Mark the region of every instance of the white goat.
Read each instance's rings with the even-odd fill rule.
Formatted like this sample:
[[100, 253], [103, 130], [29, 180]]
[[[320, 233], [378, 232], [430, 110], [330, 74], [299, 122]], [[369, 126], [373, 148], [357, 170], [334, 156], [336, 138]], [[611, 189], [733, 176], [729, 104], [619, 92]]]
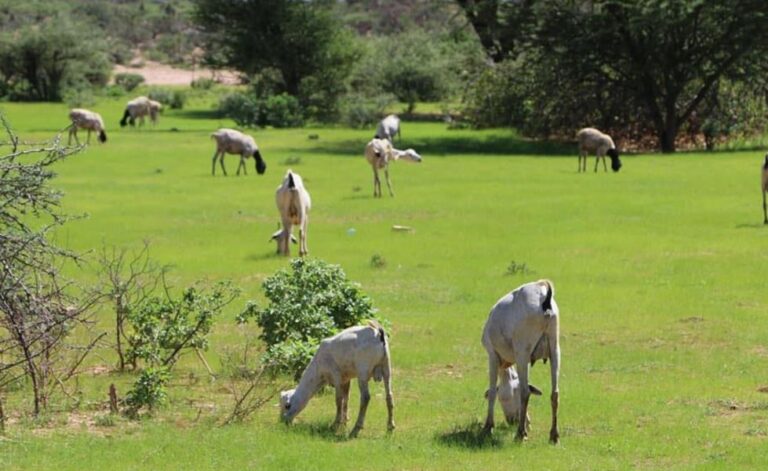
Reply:
[[99, 141], [103, 143], [107, 141], [107, 136], [105, 132], [103, 120], [100, 114], [84, 109], [71, 109], [69, 115], [72, 124], [71, 124], [69, 129], [68, 144], [70, 144], [73, 136], [79, 146], [79, 140], [77, 137], [77, 129], [85, 129], [88, 131], [87, 138], [87, 143], [91, 142], [90, 141], [91, 130], [99, 133]]
[[286, 256], [290, 255], [290, 241], [292, 234], [292, 225], [299, 225], [300, 252], [301, 257], [308, 254], [307, 243], [308, 213], [311, 208], [311, 198], [303, 183], [301, 176], [288, 169], [282, 183], [278, 187], [275, 195], [277, 207], [280, 213], [283, 229], [272, 235], [278, 239], [278, 253]]
[[605, 172], [607, 169], [605, 159], [606, 153], [611, 159], [611, 167], [614, 172], [618, 172], [622, 165], [619, 158], [619, 154], [611, 137], [594, 128], [584, 128], [577, 132], [577, 137], [579, 144], [579, 167], [578, 171], [582, 173], [582, 160], [583, 162], [583, 171], [586, 172], [587, 154], [596, 153], [596, 162], [594, 171], [597, 172], [598, 164], [602, 158]]
[[762, 188], [763, 198], [764, 220], [764, 224], [768, 224], [768, 208], [766, 202], [766, 194], [768, 191], [768, 154], [766, 154], [764, 163], [762, 167]]
[[259, 175], [264, 174], [266, 168], [266, 164], [262, 157], [254, 139], [250, 136], [235, 130], [226, 128], [222, 128], [211, 134], [217, 145], [212, 162], [212, 175], [215, 175], [216, 161], [218, 157], [222, 171], [226, 177], [227, 173], [223, 162], [225, 153], [240, 155], [240, 163], [238, 167], [237, 175], [239, 175], [241, 168], [247, 176], [245, 161], [249, 157], [253, 156], [255, 160], [255, 167]]
[[408, 149], [404, 151], [395, 149], [388, 140], [375, 138], [366, 145], [365, 152], [365, 156], [369, 164], [372, 166], [374, 174], [374, 197], [381, 197], [381, 184], [378, 171], [383, 168], [390, 195], [394, 196], [388, 170], [388, 165], [389, 161], [403, 159], [419, 163], [422, 161], [421, 156], [413, 149]]
[[349, 328], [330, 338], [323, 340], [312, 360], [303, 373], [297, 388], [281, 392], [280, 407], [282, 420], [289, 423], [303, 410], [313, 395], [325, 384], [333, 385], [336, 393], [336, 417], [334, 425], [339, 426], [346, 424], [350, 382], [353, 378], [357, 378], [360, 392], [360, 406], [358, 418], [350, 436], [355, 437], [363, 427], [370, 396], [368, 384], [370, 379], [384, 382], [388, 412], [388, 430], [392, 431], [395, 427], [393, 416], [394, 405], [391, 384], [391, 371], [389, 342], [383, 328], [376, 322], [370, 320], [367, 326], [358, 326]]
[[535, 282], [524, 284], [500, 299], [491, 310], [483, 331], [482, 342], [488, 354], [489, 364], [488, 412], [485, 425], [486, 431], [490, 432], [494, 426], [494, 409], [497, 392], [497, 382], [509, 366], [516, 365], [519, 377], [519, 387], [521, 396], [517, 435], [518, 439], [526, 439], [528, 431], [528, 416], [527, 411], [531, 390], [529, 383], [529, 361], [532, 365], [537, 359], [550, 360], [552, 391], [551, 395], [552, 421], [550, 432], [550, 442], [558, 443], [557, 413], [559, 398], [559, 375], [560, 359], [559, 336], [559, 311], [554, 298], [554, 285], [546, 279]]
[[[499, 374], [500, 384], [497, 388], [497, 398], [504, 412], [505, 418], [508, 424], [512, 425], [518, 422], [520, 416], [521, 402], [521, 391], [519, 379], [516, 370], [512, 367], [502, 369]], [[542, 391], [532, 384], [528, 384], [533, 395], [542, 395]], [[487, 400], [489, 392], [486, 389], [485, 397]], [[530, 423], [530, 417], [526, 416], [528, 423]]]
[[128, 124], [134, 126], [138, 118], [140, 126], [144, 124], [144, 117], [151, 115], [151, 100], [145, 96], [140, 96], [128, 102], [124, 111], [124, 114], [120, 122], [120, 126], [124, 127]]
[[382, 139], [386, 139], [391, 142], [393, 142], [394, 136], [397, 135], [401, 138], [400, 129], [400, 119], [395, 115], [388, 115], [378, 123], [375, 138]]

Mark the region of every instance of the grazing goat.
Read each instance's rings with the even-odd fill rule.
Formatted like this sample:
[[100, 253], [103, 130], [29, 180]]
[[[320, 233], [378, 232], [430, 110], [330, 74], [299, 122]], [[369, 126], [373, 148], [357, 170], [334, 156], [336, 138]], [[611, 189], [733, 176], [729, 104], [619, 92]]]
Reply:
[[521, 398], [518, 422], [517, 437], [524, 440], [528, 435], [528, 416], [527, 411], [531, 390], [529, 383], [529, 363], [533, 364], [537, 359], [550, 360], [552, 391], [551, 395], [552, 425], [550, 431], [550, 442], [558, 443], [557, 413], [559, 398], [559, 375], [560, 359], [559, 336], [559, 311], [554, 298], [554, 285], [546, 279], [535, 282], [524, 284], [500, 299], [492, 308], [483, 332], [482, 343], [488, 353], [489, 365], [488, 412], [485, 425], [486, 431], [490, 432], [494, 426], [494, 408], [497, 391], [497, 381], [508, 367], [516, 365], [519, 377], [519, 386]]
[[311, 361], [303, 373], [297, 388], [281, 392], [280, 401], [281, 419], [288, 424], [303, 410], [313, 395], [325, 384], [333, 385], [336, 393], [336, 413], [335, 426], [346, 424], [350, 382], [353, 378], [357, 378], [360, 392], [360, 407], [358, 417], [350, 436], [355, 438], [363, 427], [370, 396], [368, 384], [370, 379], [384, 382], [388, 412], [388, 430], [392, 431], [395, 427], [393, 416], [394, 405], [391, 384], [391, 371], [389, 342], [383, 328], [374, 321], [369, 321], [368, 326], [358, 326], [349, 328], [330, 338], [323, 340]]
[[216, 161], [218, 157], [222, 171], [226, 177], [227, 173], [223, 161], [226, 153], [240, 155], [240, 162], [237, 172], [239, 176], [241, 168], [247, 176], [245, 161], [249, 157], [253, 156], [255, 160], [255, 167], [258, 174], [264, 174], [266, 168], [266, 164], [262, 157], [253, 137], [232, 129], [222, 128], [210, 135], [216, 142], [216, 150], [213, 156], [212, 165], [212, 175], [215, 175]]
[[102, 118], [98, 113], [83, 109], [71, 109], [69, 115], [72, 124], [69, 129], [68, 144], [71, 144], [72, 137], [74, 136], [76, 142], [79, 146], [79, 140], [77, 137], [77, 129], [85, 129], [88, 131], [87, 136], [87, 142], [89, 145], [91, 132], [92, 131], [99, 133], [99, 141], [103, 143], [107, 142], [107, 136], [104, 129], [104, 124]]
[[622, 165], [619, 158], [619, 154], [611, 137], [594, 128], [585, 128], [578, 131], [577, 136], [579, 144], [579, 172], [582, 172], [582, 160], [583, 162], [583, 171], [586, 172], [587, 155], [594, 152], [596, 155], [596, 162], [594, 171], [597, 172], [598, 164], [602, 158], [605, 172], [607, 170], [605, 159], [606, 153], [611, 159], [611, 167], [614, 172], [618, 172]]
[[140, 126], [144, 124], [144, 118], [151, 115], [151, 100], [145, 96], [140, 96], [128, 102], [124, 111], [124, 114], [120, 122], [120, 126], [124, 127], [128, 124], [134, 127], [138, 118]]
[[277, 233], [278, 253], [286, 256], [290, 255], [290, 239], [292, 235], [292, 226], [296, 224], [299, 228], [300, 250], [300, 256], [308, 255], [307, 243], [308, 213], [311, 208], [311, 198], [303, 183], [302, 177], [289, 169], [281, 184], [276, 191], [276, 202], [281, 218], [283, 229]]
[[[521, 394], [519, 378], [516, 371], [512, 366], [501, 370], [499, 374], [500, 384], [497, 388], [497, 398], [502, 407], [507, 423], [511, 425], [517, 423], [520, 417], [521, 401]], [[542, 395], [542, 391], [532, 384], [528, 384], [533, 395]], [[485, 397], [487, 400], [489, 392], [486, 389]], [[526, 416], [527, 422], [530, 423], [530, 418]]]
[[420, 163], [422, 160], [421, 156], [413, 149], [408, 149], [404, 151], [395, 149], [388, 140], [375, 138], [366, 145], [365, 152], [365, 156], [369, 164], [372, 166], [374, 174], [374, 197], [381, 197], [381, 184], [378, 171], [383, 168], [390, 195], [394, 196], [388, 170], [388, 165], [389, 161], [403, 158], [410, 161]]
[[764, 220], [764, 224], [768, 224], [768, 210], [766, 202], [766, 193], [768, 193], [768, 154], [766, 154], [764, 163], [762, 167], [762, 186], [763, 200]]
[[388, 115], [378, 123], [375, 138], [382, 139], [386, 139], [392, 143], [395, 135], [398, 135], [401, 139], [400, 128], [400, 119], [395, 115]]

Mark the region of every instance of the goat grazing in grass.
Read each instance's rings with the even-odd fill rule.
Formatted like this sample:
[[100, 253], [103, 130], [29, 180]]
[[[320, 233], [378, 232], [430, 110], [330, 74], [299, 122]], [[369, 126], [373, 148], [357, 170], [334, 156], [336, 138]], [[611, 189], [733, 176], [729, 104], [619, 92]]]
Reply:
[[372, 166], [374, 174], [374, 197], [381, 197], [381, 184], [378, 171], [383, 168], [390, 195], [394, 196], [388, 170], [389, 161], [403, 159], [419, 163], [423, 160], [421, 157], [414, 149], [408, 149], [404, 151], [395, 149], [389, 141], [385, 139], [374, 138], [366, 145], [365, 152], [365, 156], [369, 164]]
[[308, 254], [307, 243], [308, 213], [311, 208], [311, 198], [303, 183], [302, 177], [289, 169], [281, 184], [276, 190], [276, 204], [281, 216], [283, 229], [272, 236], [277, 236], [278, 246], [278, 253], [286, 256], [290, 255], [290, 240], [292, 236], [292, 226], [296, 224], [299, 228], [300, 249], [299, 254], [303, 256]]
[[395, 115], [389, 115], [380, 121], [377, 127], [375, 138], [382, 139], [386, 139], [392, 143], [396, 134], [401, 138], [400, 129], [400, 119]]
[[[517, 423], [520, 417], [521, 401], [521, 391], [519, 378], [516, 371], [513, 367], [508, 367], [500, 370], [499, 375], [500, 384], [497, 388], [497, 398], [503, 410], [507, 423], [511, 425]], [[542, 391], [532, 384], [528, 384], [533, 395], [542, 395]], [[488, 389], [485, 394], [485, 398], [488, 399]], [[528, 415], [526, 418], [529, 424], [530, 422]]]
[[255, 167], [258, 174], [264, 174], [266, 168], [266, 164], [262, 157], [257, 145], [253, 137], [232, 129], [222, 128], [210, 135], [216, 142], [216, 150], [213, 156], [212, 165], [212, 175], [215, 175], [216, 161], [218, 157], [222, 171], [226, 177], [227, 173], [223, 161], [226, 153], [240, 155], [240, 162], [237, 172], [239, 176], [241, 168], [247, 176], [245, 160], [253, 155], [255, 162]]
[[145, 96], [140, 96], [127, 102], [124, 112], [124, 114], [120, 122], [120, 126], [125, 127], [128, 123], [133, 127], [136, 123], [137, 118], [140, 125], [144, 125], [144, 118], [151, 115], [151, 100]]
[[107, 142], [107, 136], [104, 129], [104, 124], [102, 118], [98, 113], [83, 109], [71, 109], [69, 115], [71, 122], [69, 130], [68, 145], [70, 144], [73, 136], [79, 146], [79, 140], [77, 137], [77, 129], [84, 129], [88, 131], [87, 136], [87, 142], [89, 145], [91, 132], [92, 131], [99, 133], [99, 141], [103, 143]]
[[310, 363], [304, 371], [297, 388], [281, 392], [280, 399], [281, 419], [288, 424], [303, 410], [313, 395], [324, 385], [333, 385], [336, 393], [336, 411], [335, 426], [341, 426], [346, 423], [350, 384], [352, 378], [357, 378], [360, 392], [360, 407], [358, 417], [350, 436], [355, 438], [363, 427], [367, 410], [371, 396], [368, 385], [370, 379], [384, 382], [388, 415], [388, 430], [392, 431], [395, 427], [393, 415], [394, 404], [391, 385], [391, 371], [389, 341], [383, 328], [377, 322], [369, 321], [369, 325], [352, 327], [344, 330], [338, 334], [322, 341]]
[[768, 224], [768, 208], [766, 202], [766, 193], [768, 193], [768, 154], [766, 154], [764, 163], [762, 167], [762, 188], [763, 200], [764, 220], [764, 224]]
[[552, 390], [551, 394], [552, 424], [550, 431], [550, 441], [555, 444], [560, 440], [557, 424], [557, 413], [559, 401], [559, 375], [560, 359], [559, 336], [559, 311], [554, 298], [554, 285], [546, 279], [535, 282], [524, 284], [500, 299], [492, 308], [483, 332], [482, 343], [488, 353], [489, 365], [488, 412], [484, 429], [489, 432], [494, 428], [494, 409], [497, 392], [497, 381], [511, 365], [516, 365], [519, 377], [520, 403], [518, 421], [517, 438], [526, 439], [529, 429], [527, 408], [532, 389], [529, 384], [529, 364], [534, 364], [537, 359], [550, 360]]
[[[579, 172], [586, 171], [587, 155], [591, 153], [596, 153], [596, 162], [594, 171], [597, 172], [598, 164], [602, 158], [605, 172], [607, 170], [605, 159], [606, 154], [611, 158], [611, 167], [614, 172], [618, 172], [622, 165], [619, 158], [619, 154], [611, 137], [594, 128], [585, 128], [578, 131], [577, 136], [579, 144]], [[582, 161], [583, 163], [583, 171], [582, 168]]]

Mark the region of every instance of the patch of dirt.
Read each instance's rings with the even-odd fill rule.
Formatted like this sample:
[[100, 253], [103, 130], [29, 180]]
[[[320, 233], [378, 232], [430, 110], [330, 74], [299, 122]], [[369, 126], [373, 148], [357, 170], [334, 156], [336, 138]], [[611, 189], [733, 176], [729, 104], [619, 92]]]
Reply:
[[759, 392], [764, 393], [768, 393], [768, 386], [761, 386], [756, 390]]
[[215, 71], [203, 68], [187, 69], [182, 69], [152, 61], [145, 61], [142, 67], [130, 67], [122, 65], [115, 65], [113, 69], [113, 74], [124, 73], [130, 73], [139, 74], [143, 76], [147, 85], [190, 85], [193, 79], [206, 78], [211, 78], [218, 83], [226, 85], [236, 85], [240, 83], [239, 75], [234, 71], [229, 70]]

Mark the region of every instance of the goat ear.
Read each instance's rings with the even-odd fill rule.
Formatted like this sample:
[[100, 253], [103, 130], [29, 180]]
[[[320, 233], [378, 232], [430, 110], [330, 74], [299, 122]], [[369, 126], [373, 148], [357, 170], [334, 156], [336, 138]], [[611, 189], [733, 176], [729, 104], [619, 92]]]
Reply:
[[541, 396], [543, 394], [541, 390], [537, 387], [535, 385], [529, 384], [529, 387], [531, 394], [537, 395]]

